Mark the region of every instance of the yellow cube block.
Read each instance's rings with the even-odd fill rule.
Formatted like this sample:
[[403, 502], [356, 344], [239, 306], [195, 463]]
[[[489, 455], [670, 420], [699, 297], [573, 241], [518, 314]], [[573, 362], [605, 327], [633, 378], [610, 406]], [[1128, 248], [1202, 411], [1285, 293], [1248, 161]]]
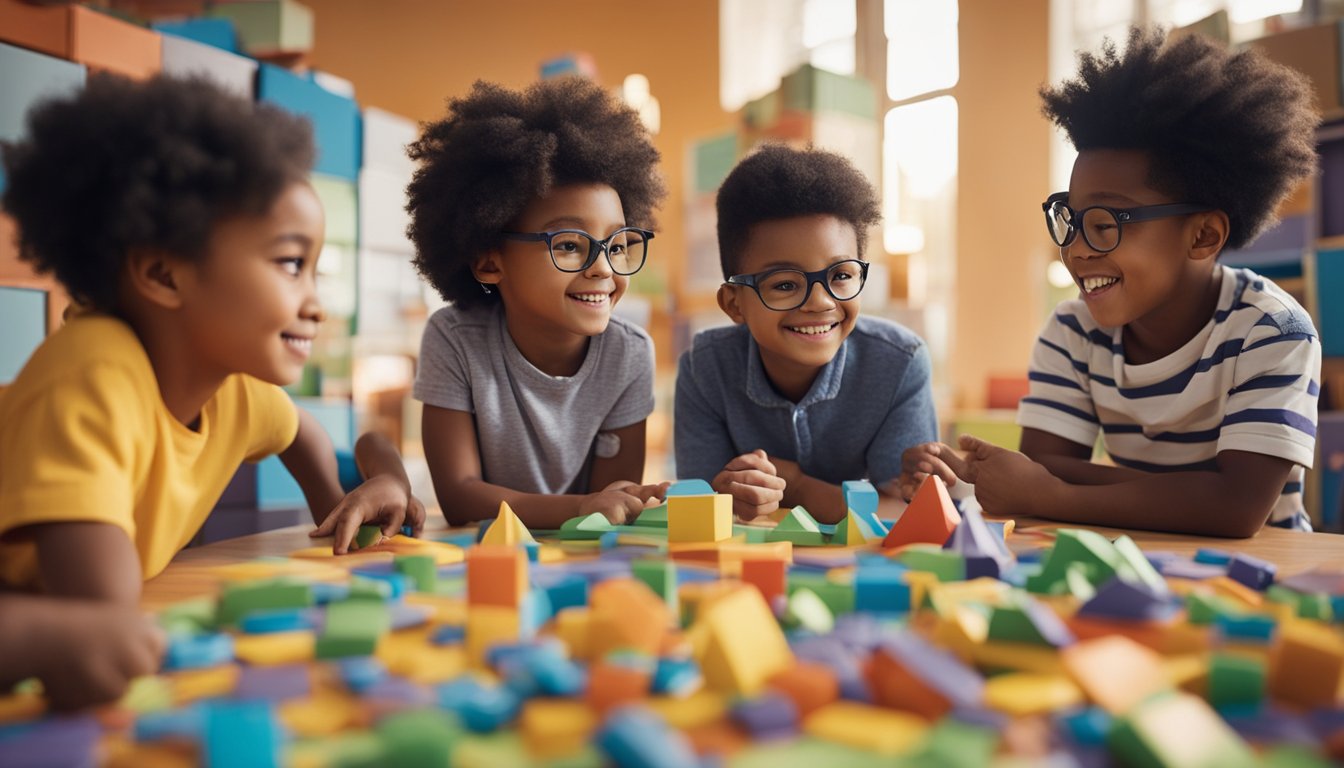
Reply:
[[724, 494], [693, 496], [673, 496], [668, 498], [668, 543], [706, 543], [722, 541], [732, 537], [732, 496]]
[[523, 708], [519, 720], [519, 728], [525, 745], [532, 756], [541, 759], [550, 759], [566, 757], [583, 751], [593, 731], [598, 725], [597, 714], [580, 699], [551, 699], [535, 698], [528, 701]]
[[914, 714], [855, 703], [841, 701], [824, 706], [809, 715], [804, 724], [804, 731], [811, 736], [886, 755], [899, 755], [911, 752], [920, 746], [925, 739], [928, 728], [927, 722]]
[[484, 668], [486, 652], [493, 644], [515, 642], [520, 638], [521, 622], [518, 610], [501, 606], [477, 605], [470, 608], [467, 618], [465, 642], [469, 664], [475, 668]]
[[1014, 716], [1026, 716], [1047, 713], [1080, 704], [1084, 701], [1082, 691], [1064, 674], [1045, 675], [1032, 673], [1009, 673], [992, 677], [986, 682], [984, 690], [984, 704], [990, 708]]
[[759, 591], [752, 586], [744, 586], [715, 599], [706, 607], [692, 630], [692, 642], [696, 647], [703, 675], [708, 686], [713, 690], [745, 696], [754, 695], [762, 689], [769, 678], [793, 665], [794, 657], [776, 619]]

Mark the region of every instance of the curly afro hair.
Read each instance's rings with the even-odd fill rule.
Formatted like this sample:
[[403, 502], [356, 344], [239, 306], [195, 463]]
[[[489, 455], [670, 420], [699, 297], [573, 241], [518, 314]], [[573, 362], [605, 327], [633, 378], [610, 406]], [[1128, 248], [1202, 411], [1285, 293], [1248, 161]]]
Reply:
[[1308, 83], [1297, 71], [1272, 62], [1254, 49], [1235, 52], [1197, 35], [1168, 38], [1162, 30], [1131, 28], [1123, 56], [1108, 38], [1100, 55], [1081, 53], [1078, 76], [1053, 89], [1041, 88], [1045, 115], [1065, 130], [1077, 150], [1108, 149], [1141, 150], [1150, 158], [1149, 185], [1176, 200], [1210, 205], [1227, 213], [1231, 224], [1226, 247], [1236, 249], [1249, 243], [1272, 222], [1276, 207], [1298, 180], [1311, 174], [1316, 166], [1315, 129], [1319, 120]]
[[847, 158], [835, 153], [810, 147], [803, 150], [780, 144], [766, 144], [743, 160], [730, 172], [716, 195], [717, 231], [721, 265], [725, 279], [735, 274], [754, 225], [768, 221], [815, 215], [830, 215], [851, 224], [856, 232], [859, 258], [865, 254], [868, 227], [881, 222], [880, 206], [874, 189], [866, 178]]
[[660, 157], [636, 113], [594, 82], [586, 78], [568, 77], [538, 82], [520, 92], [478, 80], [467, 97], [451, 99], [445, 119], [426, 125], [420, 139], [409, 147], [409, 156], [420, 163], [408, 188], [409, 236], [416, 246], [415, 267], [445, 300], [463, 308], [487, 306], [499, 301], [498, 293], [485, 294], [475, 282], [471, 268], [476, 257], [503, 244], [502, 235], [528, 204], [557, 186], [594, 183], [610, 185], [619, 195], [628, 225], [653, 229], [653, 213], [666, 192], [656, 168]]
[[20, 256], [42, 273], [53, 273], [77, 302], [102, 311], [117, 312], [120, 271], [131, 248], [157, 248], [182, 258], [197, 259], [204, 255], [213, 225], [225, 217], [264, 213], [288, 184], [306, 177], [314, 158], [313, 134], [307, 121], [276, 108], [235, 96], [203, 79], [176, 79], [159, 75], [141, 83], [114, 75], [94, 74], [79, 93], [41, 103], [28, 114], [26, 139], [2, 145], [8, 184], [2, 206], [18, 222]]

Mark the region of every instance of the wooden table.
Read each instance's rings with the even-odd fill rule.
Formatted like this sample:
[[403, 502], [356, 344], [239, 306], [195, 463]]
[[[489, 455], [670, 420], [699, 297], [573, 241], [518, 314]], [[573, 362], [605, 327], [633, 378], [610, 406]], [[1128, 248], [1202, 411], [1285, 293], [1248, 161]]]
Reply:
[[[164, 572], [144, 584], [143, 605], [152, 610], [186, 599], [214, 593], [219, 581], [210, 568], [268, 556], [284, 556], [296, 550], [330, 542], [330, 538], [318, 540], [307, 537], [312, 526], [302, 525], [218, 542], [185, 550], [178, 554]], [[1111, 539], [1126, 533], [1146, 551], [1166, 551], [1191, 556], [1202, 546], [1247, 554], [1278, 565], [1280, 575], [1290, 575], [1318, 567], [1344, 568], [1344, 534], [1304, 533], [1266, 527], [1251, 539], [1224, 539], [1106, 528], [1091, 528]], [[1025, 535], [1010, 538], [1013, 547], [1018, 550], [1050, 544], [1047, 539], [1025, 533], [1075, 527], [1032, 518], [1018, 518], [1016, 527]], [[434, 534], [448, 530], [439, 519], [441, 524], [427, 526], [427, 533]], [[456, 529], [468, 533], [470, 528]]]

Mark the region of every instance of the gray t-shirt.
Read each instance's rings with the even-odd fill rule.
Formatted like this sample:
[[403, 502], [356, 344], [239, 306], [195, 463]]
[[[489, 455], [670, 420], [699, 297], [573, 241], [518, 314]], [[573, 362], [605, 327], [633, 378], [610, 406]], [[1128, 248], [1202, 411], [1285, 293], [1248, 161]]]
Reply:
[[734, 457], [757, 449], [798, 463], [806, 474], [833, 484], [864, 478], [881, 485], [900, 475], [902, 451], [916, 444], [937, 439], [937, 422], [932, 395], [930, 357], [923, 340], [901, 324], [862, 315], [834, 358], [818, 373], [808, 393], [796, 404], [776, 392], [760, 360], [759, 350], [746, 325], [715, 328], [699, 333], [679, 361], [674, 418], [677, 477], [711, 479]]
[[449, 305], [431, 316], [422, 339], [420, 359], [413, 395], [427, 405], [474, 413], [484, 481], [528, 493], [588, 493], [588, 468], [598, 433], [619, 429], [645, 420], [653, 408], [654, 361], [652, 340], [640, 327], [614, 316], [605, 332], [592, 338], [579, 372], [569, 377], [550, 376], [524, 359], [507, 330], [502, 306], [487, 310], [463, 311]]

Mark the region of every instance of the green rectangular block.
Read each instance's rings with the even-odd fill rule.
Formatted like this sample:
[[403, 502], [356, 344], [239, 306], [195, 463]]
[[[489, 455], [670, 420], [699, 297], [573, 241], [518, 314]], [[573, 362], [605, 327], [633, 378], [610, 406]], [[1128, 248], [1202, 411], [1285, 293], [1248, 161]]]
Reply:
[[819, 69], [809, 64], [805, 64], [782, 79], [780, 89], [783, 109], [813, 112], [840, 112], [875, 121], [877, 115], [877, 92], [872, 84], [863, 79]]
[[394, 570], [409, 577], [414, 581], [416, 590], [423, 592], [433, 592], [437, 575], [437, 567], [434, 557], [429, 555], [407, 555], [394, 557]]
[[919, 549], [912, 549], [900, 555], [899, 562], [912, 570], [929, 572], [934, 574], [942, 582], [965, 580], [966, 576], [965, 558], [961, 554], [947, 550], [930, 551]]
[[267, 581], [227, 586], [220, 598], [216, 619], [221, 626], [234, 626], [243, 616], [254, 611], [306, 607], [315, 604], [311, 585], [282, 581]]
[[824, 602], [834, 615], [853, 612], [855, 601], [853, 584], [843, 584], [830, 581], [824, 574], [791, 572], [788, 577], [787, 589], [790, 595], [798, 589], [805, 588], [811, 590]]

